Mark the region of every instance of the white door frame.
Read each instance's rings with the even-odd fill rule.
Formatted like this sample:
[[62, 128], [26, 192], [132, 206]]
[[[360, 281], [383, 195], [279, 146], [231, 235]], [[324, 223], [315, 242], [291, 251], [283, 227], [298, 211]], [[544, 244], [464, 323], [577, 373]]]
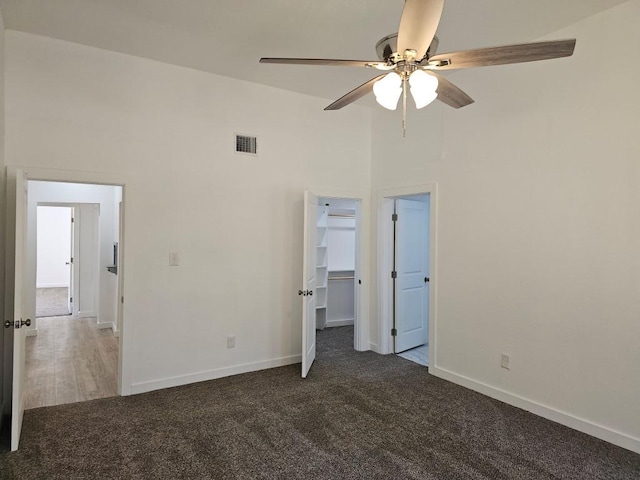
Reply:
[[[96, 172], [88, 172], [72, 170], [61, 170], [32, 167], [8, 166], [6, 180], [8, 186], [6, 210], [10, 214], [4, 217], [8, 220], [15, 216], [11, 213], [15, 208], [15, 199], [9, 195], [15, 191], [16, 172], [21, 169], [25, 174], [28, 180], [118, 186], [122, 187], [122, 199], [123, 211], [126, 215], [127, 207], [126, 199], [127, 183], [131, 181], [129, 176]], [[132, 320], [127, 318], [126, 311], [123, 304], [122, 327], [120, 332], [118, 361], [117, 390], [118, 395], [132, 395], [132, 370], [131, 359], [133, 354], [129, 339], [133, 337], [130, 333], [133, 327]], [[13, 278], [16, 274], [10, 269], [6, 269], [6, 277], [5, 312], [13, 312]], [[14, 241], [9, 240], [15, 235], [15, 224], [7, 221], [6, 226], [7, 234], [6, 251], [13, 256]], [[125, 264], [126, 256], [124, 247], [121, 243], [119, 254], [121, 264]], [[121, 233], [122, 237], [126, 240], [126, 223], [123, 218]], [[8, 389], [12, 379], [5, 376], [4, 384]], [[124, 289], [126, 284], [125, 279], [121, 280], [122, 289], [121, 296], [125, 296]], [[5, 405], [5, 410], [11, 406]]]
[[427, 184], [386, 189], [378, 191], [378, 207], [377, 228], [378, 232], [377, 259], [378, 299], [377, 304], [379, 323], [379, 334], [380, 344], [378, 349], [379, 353], [386, 354], [393, 353], [393, 338], [391, 334], [393, 314], [393, 285], [391, 275], [393, 268], [393, 251], [394, 247], [392, 215], [394, 211], [394, 202], [396, 198], [426, 194], [430, 195], [430, 259], [429, 276], [430, 280], [429, 317], [429, 367], [436, 367], [437, 337], [437, 286], [438, 282], [437, 271], [437, 184], [432, 182]]
[[370, 209], [368, 195], [359, 191], [347, 191], [309, 187], [308, 190], [318, 197], [327, 198], [353, 200], [358, 202], [356, 217], [356, 242], [355, 279], [356, 290], [355, 296], [354, 343], [354, 349], [358, 351], [370, 350], [369, 323], [369, 295], [370, 289], [368, 284], [369, 274], [369, 253]]

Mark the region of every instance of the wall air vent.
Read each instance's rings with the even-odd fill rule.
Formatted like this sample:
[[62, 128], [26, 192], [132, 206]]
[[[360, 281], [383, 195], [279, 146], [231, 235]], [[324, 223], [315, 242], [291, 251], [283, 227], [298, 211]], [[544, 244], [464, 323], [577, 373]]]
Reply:
[[240, 153], [253, 155], [257, 155], [257, 137], [253, 136], [239, 134], [235, 134], [235, 149], [236, 153]]

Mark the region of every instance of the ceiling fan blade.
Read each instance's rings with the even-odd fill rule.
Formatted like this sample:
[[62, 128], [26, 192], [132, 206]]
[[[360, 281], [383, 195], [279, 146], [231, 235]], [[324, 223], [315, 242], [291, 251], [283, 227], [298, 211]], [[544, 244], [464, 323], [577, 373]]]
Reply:
[[374, 61], [348, 60], [332, 59], [316, 59], [294, 58], [261, 58], [260, 63], [282, 64], [297, 65], [307, 65], [330, 66], [362, 67], [376, 68], [384, 70], [385, 69], [392, 69], [394, 66], [387, 66], [386, 62]]
[[406, 0], [402, 14], [398, 33], [397, 48], [399, 54], [403, 55], [406, 50], [416, 50], [416, 60], [421, 60], [425, 55], [434, 37], [441, 18], [444, 5], [444, 0]]
[[437, 99], [450, 106], [457, 109], [474, 103], [474, 100], [458, 87], [444, 77], [433, 72], [427, 72], [438, 79], [438, 86], [437, 91], [438, 95]]
[[443, 70], [521, 63], [551, 59], [572, 56], [577, 39], [568, 39], [570, 40], [551, 41], [486, 48], [455, 52], [435, 55], [429, 59], [425, 67], [438, 71]]
[[370, 80], [351, 91], [325, 108], [326, 111], [331, 110], [337, 110], [342, 108], [357, 100], [371, 92], [372, 92], [374, 83], [379, 80], [383, 78], [386, 74], [384, 75], [380, 75]]

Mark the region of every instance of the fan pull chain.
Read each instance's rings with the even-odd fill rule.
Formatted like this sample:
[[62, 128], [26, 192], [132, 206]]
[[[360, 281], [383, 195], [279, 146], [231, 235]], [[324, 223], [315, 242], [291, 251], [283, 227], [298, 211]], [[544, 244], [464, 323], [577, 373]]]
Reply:
[[403, 138], [406, 138], [407, 116], [407, 76], [403, 74], [403, 113], [402, 120]]

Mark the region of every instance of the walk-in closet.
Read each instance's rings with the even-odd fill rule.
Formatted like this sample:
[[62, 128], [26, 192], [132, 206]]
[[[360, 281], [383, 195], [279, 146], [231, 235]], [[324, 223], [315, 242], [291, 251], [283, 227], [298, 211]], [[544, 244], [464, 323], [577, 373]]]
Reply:
[[329, 198], [320, 198], [318, 203], [317, 266], [316, 276], [317, 280], [316, 327], [321, 330], [330, 327], [353, 325], [355, 320], [356, 268], [356, 243], [358, 203], [353, 200]]

